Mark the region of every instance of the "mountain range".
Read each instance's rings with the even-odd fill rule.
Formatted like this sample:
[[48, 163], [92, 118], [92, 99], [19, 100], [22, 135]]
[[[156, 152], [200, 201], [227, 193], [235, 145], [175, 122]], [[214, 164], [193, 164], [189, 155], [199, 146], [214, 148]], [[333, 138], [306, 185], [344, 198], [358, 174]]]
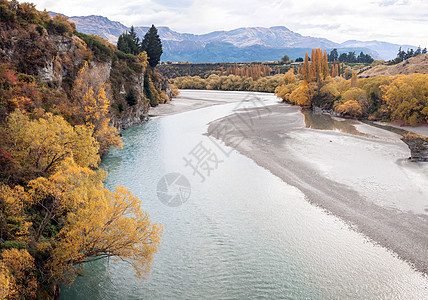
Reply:
[[[164, 52], [162, 56], [163, 61], [215, 62], [233, 62], [266, 61], [280, 60], [282, 56], [286, 54], [292, 59], [299, 57], [304, 57], [305, 53], [313, 48], [322, 48], [328, 51], [334, 48], [338, 49], [339, 53], [353, 51], [358, 55], [361, 51], [370, 55], [376, 59], [391, 59], [396, 57], [399, 47], [406, 49], [410, 48], [417, 49], [411, 45], [402, 45], [378, 41], [364, 41], [350, 40], [343, 43], [337, 43], [327, 39], [301, 35], [283, 26], [277, 26], [268, 28], [262, 27], [252, 27], [240, 28], [228, 31], [216, 31], [199, 35], [187, 33], [180, 33], [160, 25], [157, 29], [163, 45]], [[119, 35], [130, 29], [119, 22], [112, 21], [102, 16], [92, 16], [69, 17], [69, 21], [74, 22], [78, 31], [89, 34], [99, 35], [112, 43], [116, 43]], [[136, 26], [134, 30], [141, 39], [150, 27]]]

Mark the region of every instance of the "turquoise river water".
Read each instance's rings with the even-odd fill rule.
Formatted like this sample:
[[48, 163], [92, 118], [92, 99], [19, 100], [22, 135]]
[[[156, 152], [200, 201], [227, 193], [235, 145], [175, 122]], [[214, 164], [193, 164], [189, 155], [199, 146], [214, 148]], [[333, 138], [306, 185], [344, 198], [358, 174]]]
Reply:
[[[86, 267], [84, 276], [79, 276], [71, 287], [62, 287], [60, 299], [350, 299], [428, 299], [428, 279], [383, 248], [375, 245], [360, 234], [349, 228], [344, 222], [307, 202], [303, 193], [284, 182], [246, 157], [205, 136], [209, 122], [231, 113], [237, 103], [230, 103], [153, 119], [141, 126], [132, 128], [123, 133], [123, 150], [111, 150], [104, 158], [101, 167], [110, 173], [105, 183], [108, 188], [124, 185], [141, 198], [144, 209], [149, 212], [153, 221], [164, 224], [163, 244], [155, 257], [150, 275], [142, 281], [135, 278], [133, 269], [125, 263], [99, 261]], [[191, 194], [186, 202], [177, 207], [168, 206], [159, 201], [157, 194], [158, 182], [164, 175], [173, 172], [182, 173], [191, 184]], [[218, 164], [203, 181], [184, 161], [199, 144], [217, 155]], [[214, 97], [242, 100], [247, 98], [247, 93], [219, 92]], [[276, 100], [272, 94], [256, 94], [265, 105], [274, 104]], [[192, 92], [189, 97], [204, 97], [208, 92]]]

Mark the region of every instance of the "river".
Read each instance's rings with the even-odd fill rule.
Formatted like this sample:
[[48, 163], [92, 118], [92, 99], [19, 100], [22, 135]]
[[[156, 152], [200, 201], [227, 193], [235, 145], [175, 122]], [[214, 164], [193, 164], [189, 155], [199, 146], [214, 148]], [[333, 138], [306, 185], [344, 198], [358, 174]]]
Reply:
[[[168, 116], [153, 118], [142, 126], [131, 128], [123, 133], [123, 150], [111, 150], [103, 159], [101, 167], [110, 173], [105, 183], [108, 188], [124, 185], [141, 198], [144, 209], [150, 213], [152, 220], [164, 224], [163, 244], [155, 257], [150, 275], [143, 281], [136, 279], [130, 266], [122, 262], [100, 261], [87, 266], [83, 276], [79, 276], [72, 286], [61, 290], [61, 299], [254, 299], [258, 298], [281, 299], [428, 299], [428, 279], [386, 249], [375, 244], [338, 218], [322, 209], [309, 203], [303, 193], [231, 148], [206, 135], [209, 122], [231, 114], [235, 108], [258, 106], [268, 108], [277, 101], [273, 95], [261, 93], [196, 91], [182, 91], [182, 96], [195, 100], [214, 97], [221, 104]], [[180, 198], [185, 203], [177, 206], [166, 205], [160, 201], [163, 187], [159, 182], [164, 174], [179, 173], [189, 182], [191, 192]], [[196, 159], [195, 153], [203, 148], [211, 154], [211, 171], [195, 172], [187, 161]]]

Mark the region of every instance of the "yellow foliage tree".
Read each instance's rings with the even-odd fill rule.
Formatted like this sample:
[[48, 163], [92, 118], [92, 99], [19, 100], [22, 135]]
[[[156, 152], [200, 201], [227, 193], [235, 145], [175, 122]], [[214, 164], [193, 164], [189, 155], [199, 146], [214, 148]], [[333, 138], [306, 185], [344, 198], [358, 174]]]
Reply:
[[350, 100], [354, 100], [359, 104], [363, 111], [361, 112], [366, 113], [368, 108], [368, 104], [366, 92], [362, 89], [358, 88], [350, 88], [350, 89], [343, 93], [342, 94], [342, 100], [340, 104], [341, 104]]
[[329, 70], [328, 59], [328, 55], [326, 50], [325, 49], [322, 63], [322, 67], [323, 79], [326, 79], [329, 75], [330, 71]]
[[3, 281], [2, 285], [5, 285], [8, 290], [2, 293], [8, 293], [7, 299], [35, 299], [37, 288], [37, 281], [35, 275], [35, 270], [34, 259], [26, 250], [10, 249], [4, 249], [1, 254], [2, 258], [1, 262], [3, 266], [2, 275], [0, 275], [0, 282]]
[[[138, 57], [139, 61], [143, 64], [144, 69], [147, 68], [148, 64], [148, 56], [146, 51], [144, 51], [140, 53], [139, 52]], [[143, 71], [144, 73], [144, 70]]]
[[77, 126], [74, 128], [61, 117], [46, 113], [43, 118], [36, 120], [31, 120], [19, 110], [18, 110], [8, 116], [4, 134], [8, 137], [8, 151], [13, 159], [22, 166], [30, 168], [36, 173], [43, 174], [49, 173], [67, 157], [73, 156], [78, 165], [85, 167], [95, 167], [99, 164], [98, 148], [98, 144], [92, 137], [92, 129], [84, 126]]
[[79, 72], [73, 87], [73, 96], [75, 100], [75, 115], [79, 117], [86, 125], [93, 126], [94, 133], [93, 134], [100, 146], [100, 153], [106, 152], [109, 147], [115, 146], [121, 148], [122, 144], [116, 128], [109, 126], [110, 119], [108, 117], [110, 101], [108, 94], [110, 89], [109, 85], [107, 84], [108, 76], [108, 72], [104, 66], [98, 67], [90, 67], [86, 61], [85, 64]]
[[2, 260], [0, 260], [0, 299], [9, 299], [16, 295], [17, 291], [15, 285], [14, 279], [10, 271]]
[[308, 52], [306, 52], [305, 57], [305, 58], [301, 71], [303, 79], [304, 80], [308, 82], [312, 80], [311, 75], [309, 61]]
[[299, 85], [298, 85], [296, 76], [294, 75], [294, 71], [295, 70], [291, 69], [284, 75], [283, 80], [284, 84], [280, 85], [275, 88], [275, 94], [280, 98], [287, 102], [291, 102], [290, 98], [291, 94], [294, 90], [298, 88]]
[[44, 213], [42, 214], [43, 220], [34, 228], [35, 234], [35, 240], [38, 241], [42, 235], [45, 228], [51, 220], [67, 211], [72, 211], [77, 209], [87, 201], [89, 201], [88, 192], [94, 189], [103, 189], [102, 181], [105, 177], [105, 172], [101, 171], [95, 172], [87, 168], [79, 167], [71, 158], [67, 158], [56, 170], [56, 172], [47, 178], [43, 177], [38, 178], [29, 182], [29, 194], [36, 203], [43, 208]]
[[175, 84], [171, 84], [171, 98], [175, 98], [179, 96], [180, 92], [178, 88]]
[[53, 260], [51, 265], [54, 276], [71, 281], [75, 278], [78, 267], [85, 263], [105, 258], [114, 257], [130, 263], [137, 272], [137, 276], [142, 277], [150, 270], [150, 264], [160, 244], [160, 235], [163, 229], [160, 225], [151, 222], [148, 214], [141, 209], [140, 200], [123, 187], [117, 187], [114, 192], [103, 189], [94, 189], [88, 192], [89, 200], [79, 209], [73, 213], [68, 213], [66, 224], [59, 234], [60, 239], [53, 253]]
[[290, 96], [290, 100], [291, 102], [301, 106], [310, 107], [312, 103], [311, 102], [310, 90], [309, 85], [305, 80], [303, 80], [298, 88], [292, 92]]
[[362, 110], [361, 106], [357, 101], [353, 100], [349, 100], [343, 104], [337, 106], [335, 110], [339, 113], [343, 115], [348, 115], [354, 117], [360, 117], [362, 114]]
[[7, 225], [5, 227], [3, 222], [0, 224], [1, 230], [0, 238], [5, 240], [28, 241], [29, 235], [29, 230], [32, 225], [28, 216], [25, 211], [26, 208], [30, 206], [33, 202], [31, 198], [22, 186], [16, 186], [13, 188], [3, 184], [0, 188], [0, 218], [2, 221], [6, 221]]
[[295, 75], [294, 74], [294, 69], [290, 69], [287, 73], [285, 73], [283, 80], [284, 80], [284, 84], [291, 84], [296, 83], [297, 79]]
[[397, 75], [389, 85], [382, 85], [381, 87], [383, 94], [382, 98], [387, 103], [388, 107], [391, 111], [391, 116], [393, 120], [403, 120], [408, 122], [412, 125], [416, 125], [420, 122], [428, 122], [428, 74], [416, 74], [405, 75]]
[[329, 79], [331, 80], [326, 81], [324, 85], [322, 86], [320, 90], [320, 94], [325, 96], [329, 99], [335, 99], [339, 94], [339, 92], [337, 88], [337, 81], [335, 80]]

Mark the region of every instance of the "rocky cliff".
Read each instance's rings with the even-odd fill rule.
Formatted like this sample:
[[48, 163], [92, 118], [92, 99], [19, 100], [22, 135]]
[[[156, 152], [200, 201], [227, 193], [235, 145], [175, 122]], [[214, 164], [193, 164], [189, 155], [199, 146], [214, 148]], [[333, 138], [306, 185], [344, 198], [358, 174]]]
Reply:
[[[109, 85], [110, 111], [111, 125], [121, 130], [138, 125], [147, 120], [148, 112], [150, 105], [154, 106], [165, 101], [160, 95], [164, 94], [170, 97], [170, 90], [169, 83], [156, 71], [145, 65], [138, 57], [125, 54], [117, 50], [115, 46], [100, 37], [79, 33], [72, 27], [75, 25], [58, 16], [55, 20], [46, 15], [45, 26], [24, 23], [15, 21], [4, 23], [0, 29], [0, 63], [5, 63], [11, 66], [19, 72], [33, 76], [37, 81], [52, 89], [63, 92], [69, 99], [73, 98], [72, 91], [73, 81], [86, 60], [93, 69], [105, 72], [104, 76]], [[144, 90], [150, 88], [154, 90], [150, 92]], [[153, 83], [146, 87], [145, 82]], [[149, 99], [153, 96], [157, 99]]]

